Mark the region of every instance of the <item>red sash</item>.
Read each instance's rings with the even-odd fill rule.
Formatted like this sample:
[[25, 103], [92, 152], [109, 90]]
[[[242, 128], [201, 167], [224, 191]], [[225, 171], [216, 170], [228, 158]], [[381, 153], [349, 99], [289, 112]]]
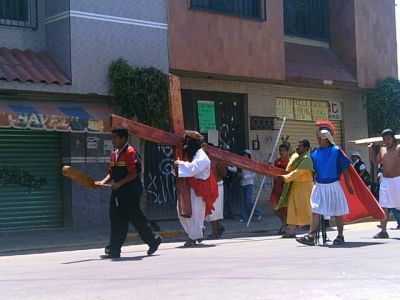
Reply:
[[218, 196], [218, 188], [215, 176], [212, 171], [211, 171], [208, 179], [204, 180], [197, 179], [193, 177], [187, 178], [190, 186], [192, 187], [194, 191], [197, 196], [202, 197], [206, 204], [206, 213], [205, 215], [207, 216], [211, 214], [213, 210], [215, 210], [213, 205], [216, 200]]

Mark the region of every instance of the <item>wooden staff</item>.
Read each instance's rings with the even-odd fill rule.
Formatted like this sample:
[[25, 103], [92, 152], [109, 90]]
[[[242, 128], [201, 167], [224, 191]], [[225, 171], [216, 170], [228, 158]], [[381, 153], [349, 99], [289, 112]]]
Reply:
[[[383, 138], [381, 137], [372, 137], [374, 138], [369, 138], [357, 140], [349, 141], [349, 143], [356, 144], [356, 145], [360, 145], [374, 143], [381, 143], [383, 142]], [[400, 135], [395, 135], [395, 139], [398, 140], [400, 140]]]
[[112, 186], [108, 184], [96, 185], [94, 179], [88, 176], [84, 173], [70, 166], [67, 165], [62, 168], [62, 174], [67, 177], [71, 179], [72, 181], [76, 182], [81, 185], [90, 189], [95, 190], [99, 189], [101, 187], [110, 187]]
[[[282, 124], [276, 139], [271, 155], [270, 155], [268, 163], [271, 164], [273, 160], [280, 138], [282, 134], [283, 128], [285, 124], [286, 120], [286, 116], [285, 118], [284, 116]], [[257, 196], [254, 204], [249, 218], [247, 223], [247, 227], [249, 227], [249, 225], [253, 216], [257, 203], [261, 194], [262, 189], [265, 183], [266, 176], [263, 176], [263, 177]]]

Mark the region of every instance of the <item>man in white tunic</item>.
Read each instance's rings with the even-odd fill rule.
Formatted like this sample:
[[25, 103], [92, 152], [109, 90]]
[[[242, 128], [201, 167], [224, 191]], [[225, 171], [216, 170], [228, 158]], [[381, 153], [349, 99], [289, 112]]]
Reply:
[[380, 150], [378, 154], [374, 153], [373, 144], [369, 144], [369, 151], [372, 162], [376, 164], [383, 163], [383, 174], [380, 185], [379, 198], [379, 202], [385, 212], [386, 217], [381, 222], [381, 231], [374, 236], [374, 238], [389, 238], [386, 228], [389, 216], [390, 209], [400, 209], [400, 145], [397, 144], [395, 137], [395, 132], [391, 129], [387, 129], [382, 132], [382, 136], [384, 145]]
[[211, 214], [213, 208], [213, 204], [218, 195], [218, 190], [215, 178], [211, 172], [211, 162], [204, 149], [204, 138], [200, 133], [193, 131], [186, 131], [184, 139], [184, 151], [187, 161], [177, 160], [173, 163], [178, 170], [178, 177], [185, 177], [189, 179], [191, 197], [192, 215], [190, 218], [183, 217], [178, 214], [179, 219], [189, 239], [185, 242], [184, 247], [196, 246], [196, 242], [202, 242], [204, 233], [204, 222], [206, 215]]

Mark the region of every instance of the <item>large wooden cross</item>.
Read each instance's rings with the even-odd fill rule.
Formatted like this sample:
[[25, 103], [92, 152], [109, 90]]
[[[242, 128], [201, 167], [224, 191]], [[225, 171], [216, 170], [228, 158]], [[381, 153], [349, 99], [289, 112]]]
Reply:
[[[122, 127], [127, 128], [130, 133], [136, 135], [142, 139], [154, 142], [158, 144], [170, 145], [174, 148], [175, 158], [183, 158], [183, 148], [184, 126], [180, 82], [179, 77], [173, 75], [169, 75], [169, 88], [170, 110], [170, 116], [173, 132], [168, 132], [152, 127], [115, 115], [111, 115], [111, 127]], [[236, 154], [213, 147], [208, 147], [208, 153], [211, 159], [217, 160], [227, 164], [251, 171], [265, 176], [274, 177], [286, 174], [288, 172], [270, 165], [264, 164]], [[183, 178], [177, 178], [178, 205], [180, 214], [185, 217], [190, 217], [192, 213], [191, 211], [190, 190], [187, 180]]]

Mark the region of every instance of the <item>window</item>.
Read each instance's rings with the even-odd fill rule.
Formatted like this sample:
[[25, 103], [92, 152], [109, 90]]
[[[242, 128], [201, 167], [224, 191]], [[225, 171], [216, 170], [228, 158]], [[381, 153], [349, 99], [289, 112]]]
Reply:
[[328, 0], [284, 0], [284, 24], [285, 34], [288, 35], [312, 39], [324, 41], [328, 41], [329, 35]]
[[265, 9], [265, 0], [190, 0], [190, 8], [207, 10], [226, 14], [250, 18], [265, 20], [266, 16]]
[[33, 29], [37, 28], [37, 0], [0, 0], [0, 25], [6, 26], [19, 27], [33, 28]]

